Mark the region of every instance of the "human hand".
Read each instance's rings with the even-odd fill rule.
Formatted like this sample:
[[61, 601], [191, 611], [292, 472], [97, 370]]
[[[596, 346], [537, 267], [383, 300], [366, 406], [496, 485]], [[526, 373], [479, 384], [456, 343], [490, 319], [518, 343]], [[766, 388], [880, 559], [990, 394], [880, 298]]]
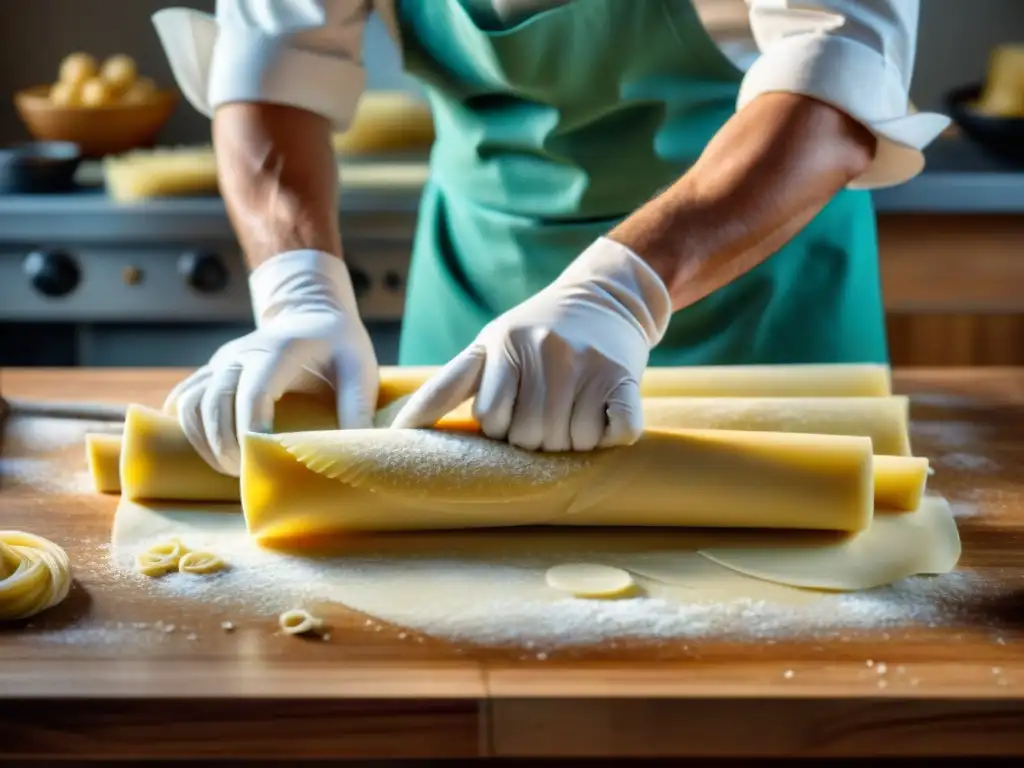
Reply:
[[221, 473], [237, 476], [240, 470], [240, 436], [248, 432], [269, 432], [273, 424], [275, 403], [285, 392], [335, 392], [340, 428], [364, 428], [372, 426], [378, 386], [378, 368], [373, 345], [360, 318], [347, 267], [340, 259], [318, 251], [289, 251], [264, 262], [249, 276], [257, 329], [222, 346], [205, 365], [175, 387], [166, 400], [164, 410], [175, 411], [181, 428], [196, 452]]
[[427, 427], [474, 395], [473, 413], [485, 434], [528, 450], [581, 451], [636, 442], [643, 428], [639, 383], [648, 361], [650, 348], [660, 342], [671, 314], [671, 301], [664, 284], [649, 266], [625, 246], [601, 237], [572, 263], [550, 286], [495, 319], [480, 332], [475, 341], [412, 395], [393, 421], [392, 428]]

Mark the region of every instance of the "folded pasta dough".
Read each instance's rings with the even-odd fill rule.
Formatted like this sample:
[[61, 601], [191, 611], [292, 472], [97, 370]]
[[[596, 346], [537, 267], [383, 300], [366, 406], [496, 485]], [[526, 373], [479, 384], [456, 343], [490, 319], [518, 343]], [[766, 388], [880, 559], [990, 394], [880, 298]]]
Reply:
[[644, 422], [646, 427], [662, 429], [707, 429], [863, 436], [871, 438], [875, 455], [908, 456], [912, 453], [909, 438], [909, 398], [902, 396], [884, 397], [782, 397], [778, 398], [744, 397], [699, 398], [673, 397], [648, 398], [644, 402]]
[[876, 456], [874, 458], [874, 492], [876, 509], [883, 511], [912, 511], [918, 508], [925, 493], [929, 469], [929, 460], [924, 457], [892, 456]]
[[[906, 397], [880, 397], [876, 398], [652, 398], [644, 401], [645, 423], [651, 428], [689, 428], [861, 435], [871, 438], [875, 452], [901, 454], [887, 459], [885, 481], [877, 486], [885, 494], [875, 502], [882, 508], [914, 509], [924, 486], [927, 460], [899, 462], [900, 455], [909, 453], [907, 421], [908, 401]], [[131, 436], [123, 469], [124, 494], [133, 499], [239, 501], [237, 481], [213, 470], [195, 454], [173, 417], [141, 406], [129, 407], [125, 433]], [[337, 422], [329, 405], [290, 394], [279, 405], [277, 431], [325, 430]], [[111, 485], [111, 463], [118, 461], [107, 435], [87, 442], [91, 470], [98, 489], [104, 492], [116, 492], [120, 487]], [[466, 404], [441, 421], [437, 426], [449, 429], [472, 429], [476, 427]], [[912, 468], [924, 462], [923, 474]], [[387, 405], [378, 413], [385, 414], [390, 410]]]
[[337, 533], [549, 525], [592, 526], [662, 526], [809, 529], [854, 532], [868, 527], [874, 510], [871, 441], [865, 437], [703, 430], [649, 430], [632, 446], [581, 453], [534, 453], [471, 433], [391, 429], [296, 433], [281, 435], [246, 435], [243, 442], [241, 485], [243, 511], [250, 534], [258, 541], [315, 537]]
[[122, 439], [121, 434], [101, 433], [89, 433], [85, 437], [87, 460], [89, 469], [96, 491], [100, 493], [118, 493], [120, 489], [120, 472], [119, 468]]
[[[121, 493], [131, 499], [169, 500], [239, 501], [238, 479], [218, 472], [209, 466], [193, 449], [173, 416], [138, 405], [131, 405], [127, 410], [119, 460]], [[337, 429], [336, 405], [308, 396], [287, 394], [278, 403], [275, 413], [274, 431]], [[110, 451], [97, 451], [94, 443], [89, 456], [102, 460], [102, 454]], [[94, 474], [101, 465], [94, 461], [92, 467]]]
[[[773, 365], [651, 367], [646, 370], [641, 381], [641, 394], [645, 397], [880, 397], [892, 395], [891, 367], [881, 364], [791, 364]], [[380, 369], [378, 408], [413, 392], [441, 368], [428, 366], [416, 367], [385, 366]]]

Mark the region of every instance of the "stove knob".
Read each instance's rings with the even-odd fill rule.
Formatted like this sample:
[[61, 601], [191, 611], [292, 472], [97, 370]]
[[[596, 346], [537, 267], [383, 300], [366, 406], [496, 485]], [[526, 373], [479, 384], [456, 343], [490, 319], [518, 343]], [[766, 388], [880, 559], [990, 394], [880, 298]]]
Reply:
[[371, 289], [372, 285], [370, 278], [367, 273], [360, 269], [349, 266], [349, 272], [356, 298], [361, 298], [365, 296], [367, 292]]
[[224, 290], [229, 283], [229, 273], [221, 258], [217, 255], [209, 252], [190, 251], [184, 254], [179, 260], [178, 264], [179, 272], [184, 276], [189, 287], [200, 293], [216, 293]]
[[75, 290], [81, 280], [81, 273], [77, 263], [68, 253], [61, 251], [35, 251], [28, 255], [23, 264], [23, 269], [35, 289], [46, 296], [54, 298], [64, 296]]

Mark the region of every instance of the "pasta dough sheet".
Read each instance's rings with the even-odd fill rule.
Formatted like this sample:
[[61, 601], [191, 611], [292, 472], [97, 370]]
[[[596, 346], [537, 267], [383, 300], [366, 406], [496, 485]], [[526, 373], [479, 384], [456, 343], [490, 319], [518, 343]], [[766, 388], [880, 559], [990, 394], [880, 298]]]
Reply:
[[[639, 588], [634, 599], [661, 599], [671, 607], [748, 600], [784, 606], [787, 614], [796, 607], [831, 599], [826, 591], [855, 591], [893, 583], [916, 574], [943, 574], [955, 569], [961, 546], [949, 506], [942, 498], [929, 496], [918, 511], [899, 515], [876, 515], [867, 531], [850, 535], [788, 531], [663, 530], [523, 529], [429, 532], [329, 539], [298, 543], [291, 549], [270, 551], [251, 542], [236, 506], [225, 505], [224, 510], [148, 506], [122, 498], [116, 512], [112, 534], [113, 556], [127, 562], [152, 543], [176, 536], [190, 547], [228, 552], [242, 587], [236, 595], [218, 591], [218, 600], [282, 610], [293, 607], [297, 593], [310, 601], [333, 601], [382, 620], [445, 637], [474, 616], [501, 613], [518, 637], [531, 632], [528, 617], [538, 604], [550, 604], [553, 613], [563, 610], [567, 594], [545, 582], [549, 568], [583, 562], [629, 571]], [[243, 576], [249, 570], [275, 575], [248, 581]]]
[[249, 531], [259, 541], [323, 536], [335, 533], [544, 525], [585, 526], [757, 527], [852, 531], [866, 529], [874, 510], [872, 441], [864, 437], [707, 430], [648, 431], [632, 446], [582, 453], [532, 453], [475, 434], [425, 430], [388, 429], [248, 435], [243, 440], [241, 484], [243, 507]]
[[[827, 398], [689, 398], [667, 397], [644, 400], [645, 421], [649, 427], [795, 432], [870, 436], [876, 454], [909, 456], [908, 420], [909, 400], [905, 397]], [[199, 459], [172, 417], [135, 405], [129, 411], [126, 426], [130, 446], [124, 474], [126, 486], [124, 491], [130, 498], [205, 500], [239, 500], [236, 482], [209, 467]], [[279, 404], [277, 431], [326, 430], [337, 424], [330, 405], [301, 396], [289, 395]], [[120, 436], [92, 435], [86, 437], [89, 464], [98, 492], [120, 492]], [[467, 403], [441, 421], [438, 427], [468, 429], [477, 427]], [[403, 396], [378, 411], [378, 424], [385, 425], [405, 401]], [[896, 508], [913, 509], [917, 501], [901, 501]], [[887, 495], [878, 501], [884, 507], [892, 506]], [[897, 496], [905, 486], [897, 485]]]

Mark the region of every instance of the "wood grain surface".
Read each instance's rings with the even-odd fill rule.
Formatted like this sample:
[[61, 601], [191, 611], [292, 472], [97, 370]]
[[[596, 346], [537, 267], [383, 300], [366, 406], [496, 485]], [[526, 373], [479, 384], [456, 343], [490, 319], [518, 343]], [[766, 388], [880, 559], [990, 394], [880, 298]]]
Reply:
[[[975, 514], [958, 520], [965, 548], [961, 566], [978, 582], [943, 621], [851, 631], [831, 640], [818, 637], [753, 641], [725, 636], [673, 641], [631, 641], [552, 653], [542, 658], [526, 651], [455, 646], [394, 627], [369, 632], [365, 618], [339, 606], [332, 610], [330, 642], [303, 642], [276, 634], [273, 616], [239, 616], [142, 590], [110, 571], [105, 548], [116, 499], [83, 492], [45, 490], [11, 469], [34, 461], [67, 478], [85, 471], [82, 445], [47, 445], [47, 428], [8, 418], [0, 467], [0, 527], [29, 530], [65, 545], [76, 568], [76, 583], [66, 603], [33, 620], [0, 629], [0, 757], [135, 758], [217, 756], [248, 758], [349, 757], [449, 758], [479, 756], [661, 756], [1012, 755], [1024, 753], [1024, 436], [1024, 370], [898, 371], [897, 390], [912, 395], [915, 452], [937, 459], [932, 486], [955, 501], [975, 505]], [[183, 370], [68, 370], [0, 372], [0, 391], [11, 397], [157, 405]], [[152, 628], [158, 620], [180, 629], [168, 635]], [[237, 624], [233, 633], [219, 628], [225, 617]]]

